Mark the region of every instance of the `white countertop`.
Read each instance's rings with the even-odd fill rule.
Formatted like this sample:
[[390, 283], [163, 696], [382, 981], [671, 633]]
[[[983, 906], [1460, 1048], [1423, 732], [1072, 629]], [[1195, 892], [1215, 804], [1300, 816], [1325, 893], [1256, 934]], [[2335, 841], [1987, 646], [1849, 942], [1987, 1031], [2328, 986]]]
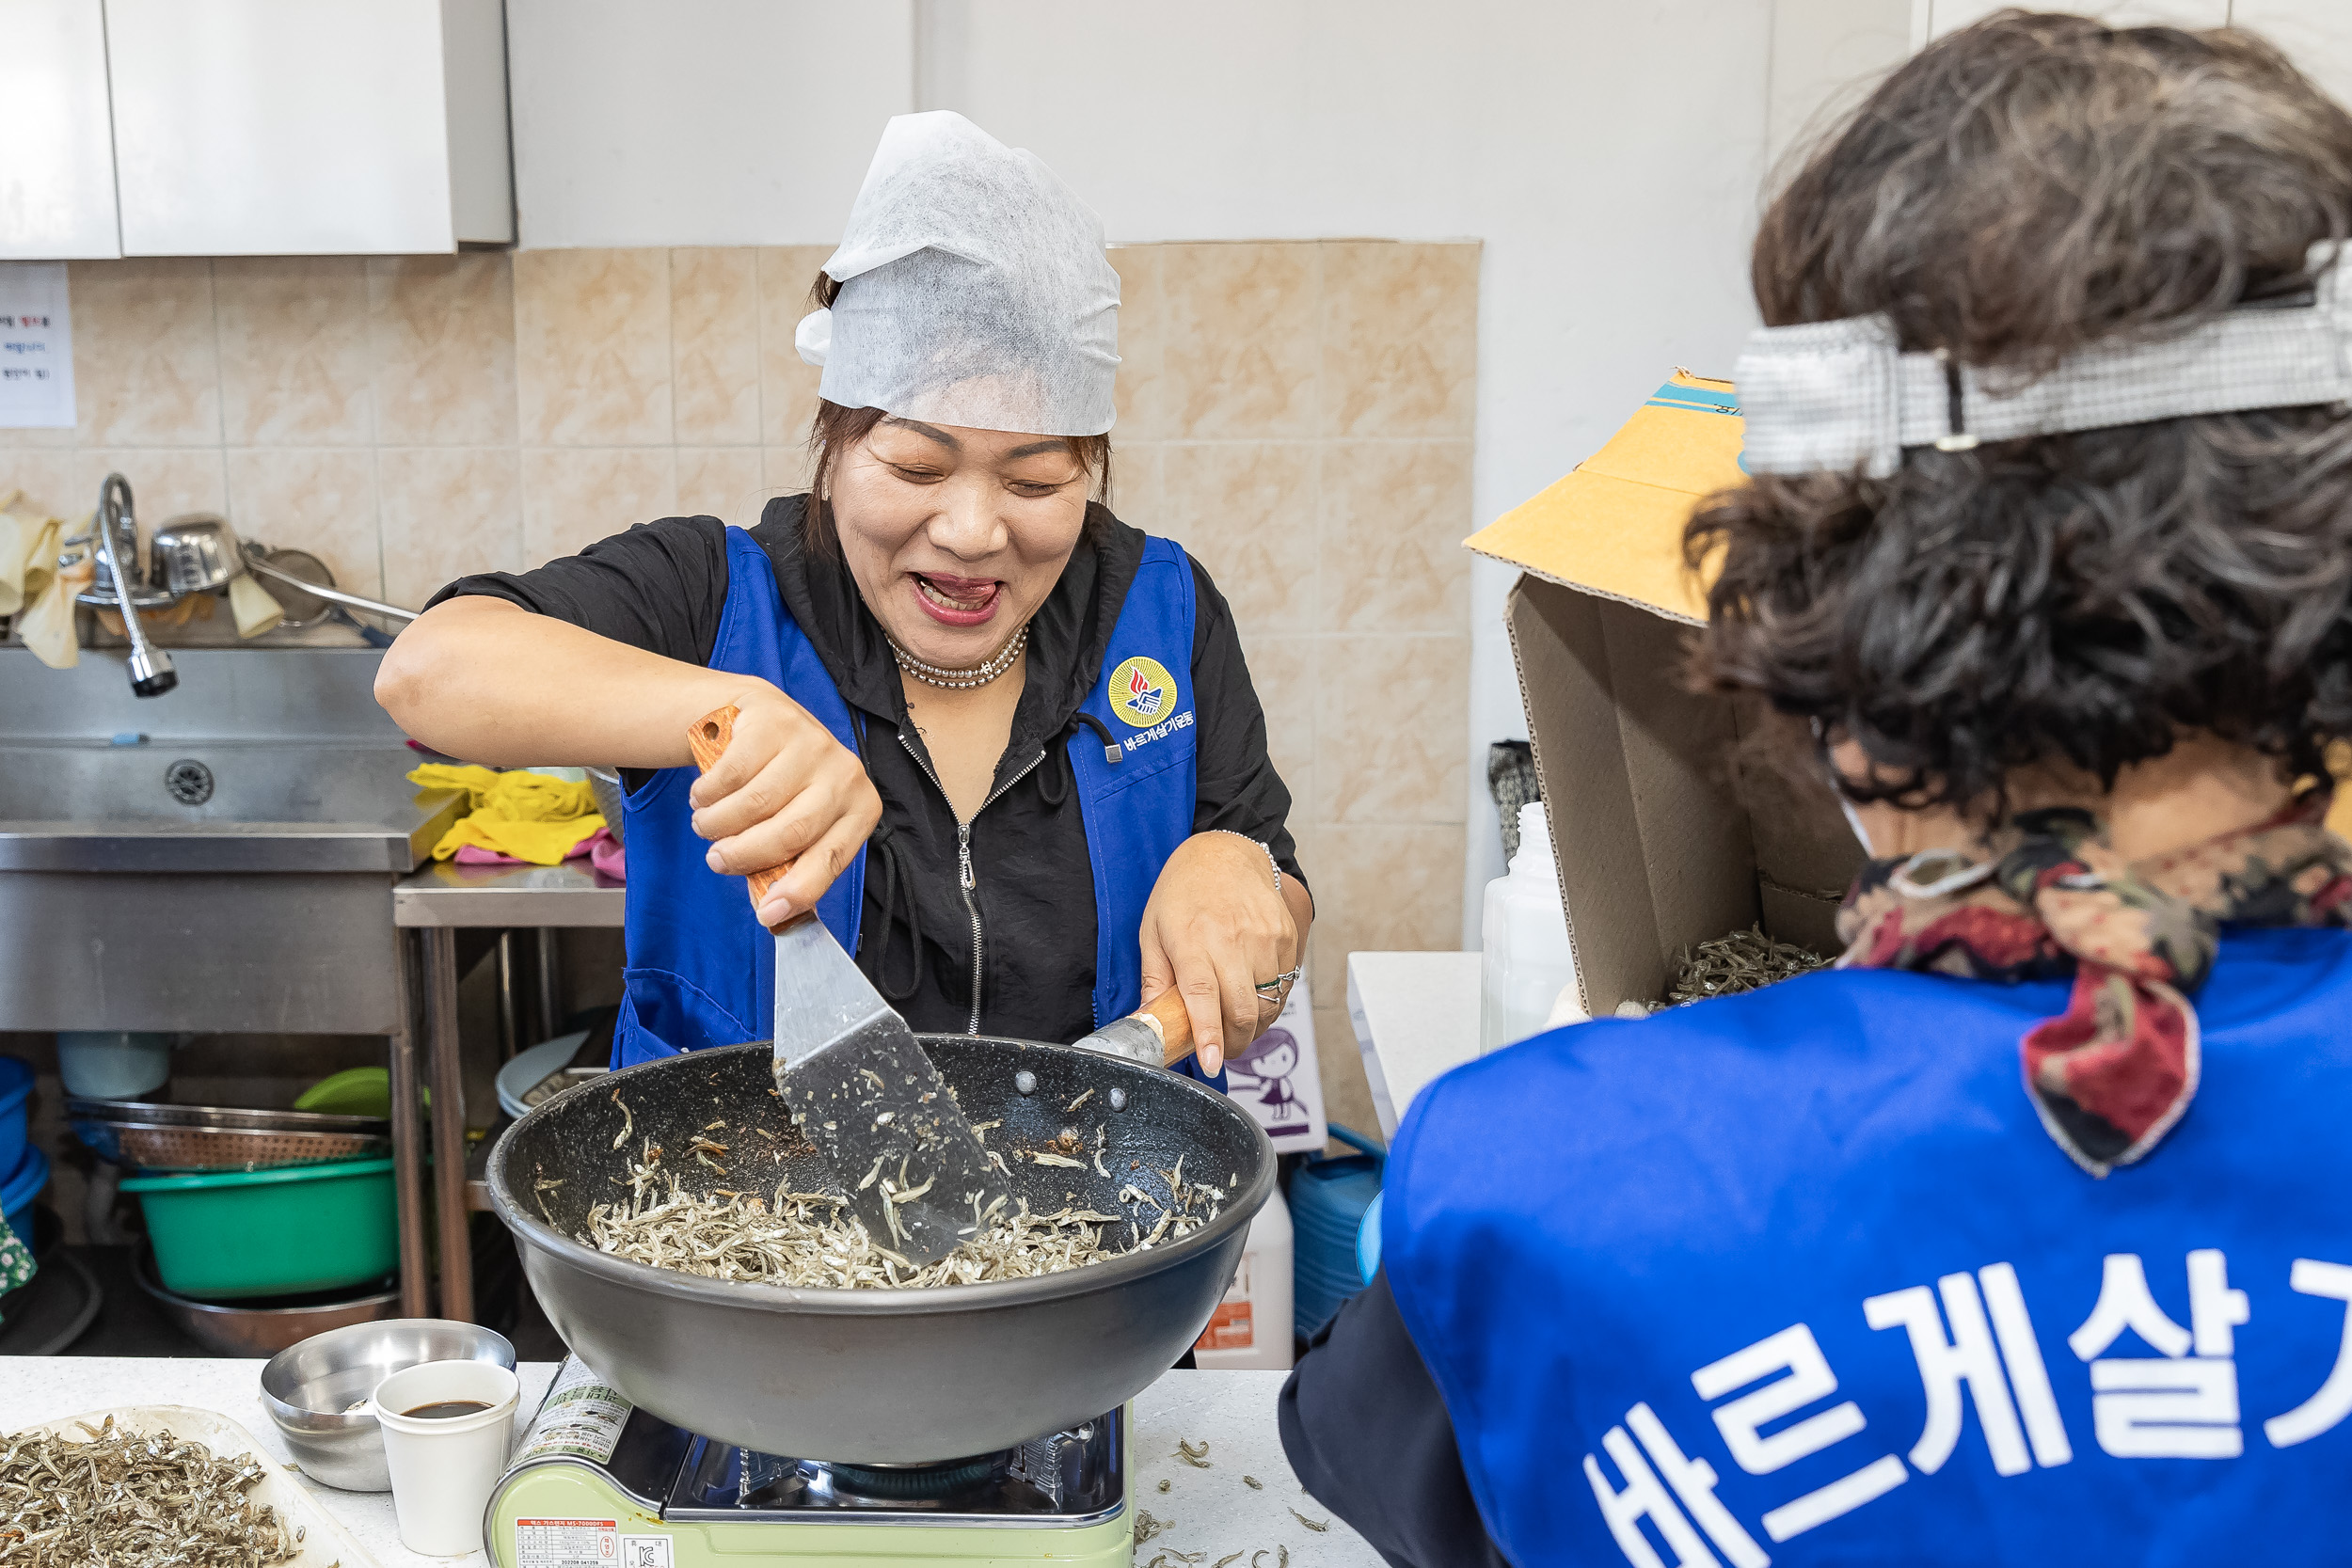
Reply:
[[[1136, 1554], [1144, 1564], [1161, 1548], [1190, 1553], [1206, 1550], [1211, 1563], [1230, 1553], [1266, 1550], [1269, 1566], [1279, 1544], [1300, 1568], [1382, 1568], [1372, 1547], [1304, 1495], [1281, 1453], [1274, 1409], [1284, 1373], [1240, 1371], [1186, 1371], [1169, 1373], [1136, 1399], [1135, 1506], [1169, 1525]], [[0, 1357], [0, 1432], [117, 1405], [171, 1403], [215, 1410], [253, 1433], [273, 1464], [290, 1459], [258, 1396], [259, 1360], [181, 1358]], [[319, 1486], [302, 1478], [309, 1494], [357, 1538], [380, 1568], [441, 1568], [486, 1562], [479, 1551], [462, 1559], [422, 1558], [400, 1545], [390, 1494], [354, 1494]], [[553, 1363], [526, 1363], [517, 1369], [523, 1389], [517, 1427], [527, 1426], [556, 1370]], [[1189, 1466], [1177, 1456], [1178, 1440], [1210, 1444], [1208, 1470]], [[1309, 1519], [1330, 1523], [1327, 1532], [1313, 1532], [1289, 1512], [1294, 1506]], [[1262, 1492], [1247, 1487], [1244, 1474], [1263, 1482]]]
[[1451, 1069], [1477, 1056], [1482, 955], [1476, 951], [1434, 952], [1358, 952], [1348, 955], [1348, 1006], [1384, 1138], [1393, 1139], [1402, 1116], [1421, 1089]]

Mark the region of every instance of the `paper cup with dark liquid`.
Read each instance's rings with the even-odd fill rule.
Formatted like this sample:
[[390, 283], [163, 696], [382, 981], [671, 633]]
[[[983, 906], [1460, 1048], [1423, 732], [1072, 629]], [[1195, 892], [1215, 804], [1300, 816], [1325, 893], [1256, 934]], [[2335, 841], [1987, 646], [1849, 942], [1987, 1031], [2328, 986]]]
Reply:
[[425, 1362], [392, 1374], [378, 1385], [370, 1405], [382, 1432], [401, 1539], [409, 1550], [428, 1556], [458, 1556], [484, 1548], [483, 1519], [487, 1501], [505, 1465], [520, 1390], [515, 1372], [493, 1363], [475, 1361]]

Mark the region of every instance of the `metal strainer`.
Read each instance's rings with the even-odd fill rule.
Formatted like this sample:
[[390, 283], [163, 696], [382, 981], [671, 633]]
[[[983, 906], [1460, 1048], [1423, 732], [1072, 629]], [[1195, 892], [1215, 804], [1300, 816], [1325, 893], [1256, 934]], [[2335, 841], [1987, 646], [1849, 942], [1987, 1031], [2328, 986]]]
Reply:
[[389, 1123], [379, 1118], [302, 1112], [190, 1106], [69, 1097], [66, 1117], [78, 1139], [107, 1162], [136, 1170], [253, 1170], [385, 1154], [390, 1151]]

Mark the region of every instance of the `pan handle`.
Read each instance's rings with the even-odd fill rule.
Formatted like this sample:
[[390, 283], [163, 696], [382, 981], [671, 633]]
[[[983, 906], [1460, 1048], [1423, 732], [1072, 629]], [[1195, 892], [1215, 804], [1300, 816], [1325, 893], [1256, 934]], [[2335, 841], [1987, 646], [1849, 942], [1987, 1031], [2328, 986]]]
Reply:
[[1179, 990], [1172, 986], [1132, 1016], [1148, 1022], [1163, 1043], [1163, 1065], [1172, 1068], [1193, 1052], [1191, 1018]]
[[[706, 772], [720, 760], [731, 740], [732, 724], [739, 710], [730, 704], [698, 720], [688, 730], [689, 748], [699, 769]], [[789, 871], [790, 862], [751, 873], [747, 879], [752, 902], [755, 908], [770, 889]]]

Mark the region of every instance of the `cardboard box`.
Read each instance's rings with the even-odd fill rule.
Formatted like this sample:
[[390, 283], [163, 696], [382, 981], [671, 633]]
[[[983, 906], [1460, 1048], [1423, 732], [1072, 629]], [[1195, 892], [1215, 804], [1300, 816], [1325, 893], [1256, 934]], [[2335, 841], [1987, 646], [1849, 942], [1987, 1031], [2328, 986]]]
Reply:
[[1739, 482], [1742, 430], [1731, 384], [1677, 371], [1592, 459], [1468, 540], [1469, 547], [1521, 569], [1505, 611], [1539, 777], [1547, 802], [1585, 1010], [1605, 1017], [1625, 1000], [1657, 1001], [1679, 955], [1694, 943], [1759, 923], [1772, 936], [1834, 955], [1836, 909], [1863, 857], [1828, 788], [1752, 777], [1733, 788], [1729, 749], [1760, 717], [1726, 699], [1686, 691], [1682, 674], [1690, 636], [1705, 618], [1705, 584], [1683, 566], [1681, 532], [1699, 499]]

